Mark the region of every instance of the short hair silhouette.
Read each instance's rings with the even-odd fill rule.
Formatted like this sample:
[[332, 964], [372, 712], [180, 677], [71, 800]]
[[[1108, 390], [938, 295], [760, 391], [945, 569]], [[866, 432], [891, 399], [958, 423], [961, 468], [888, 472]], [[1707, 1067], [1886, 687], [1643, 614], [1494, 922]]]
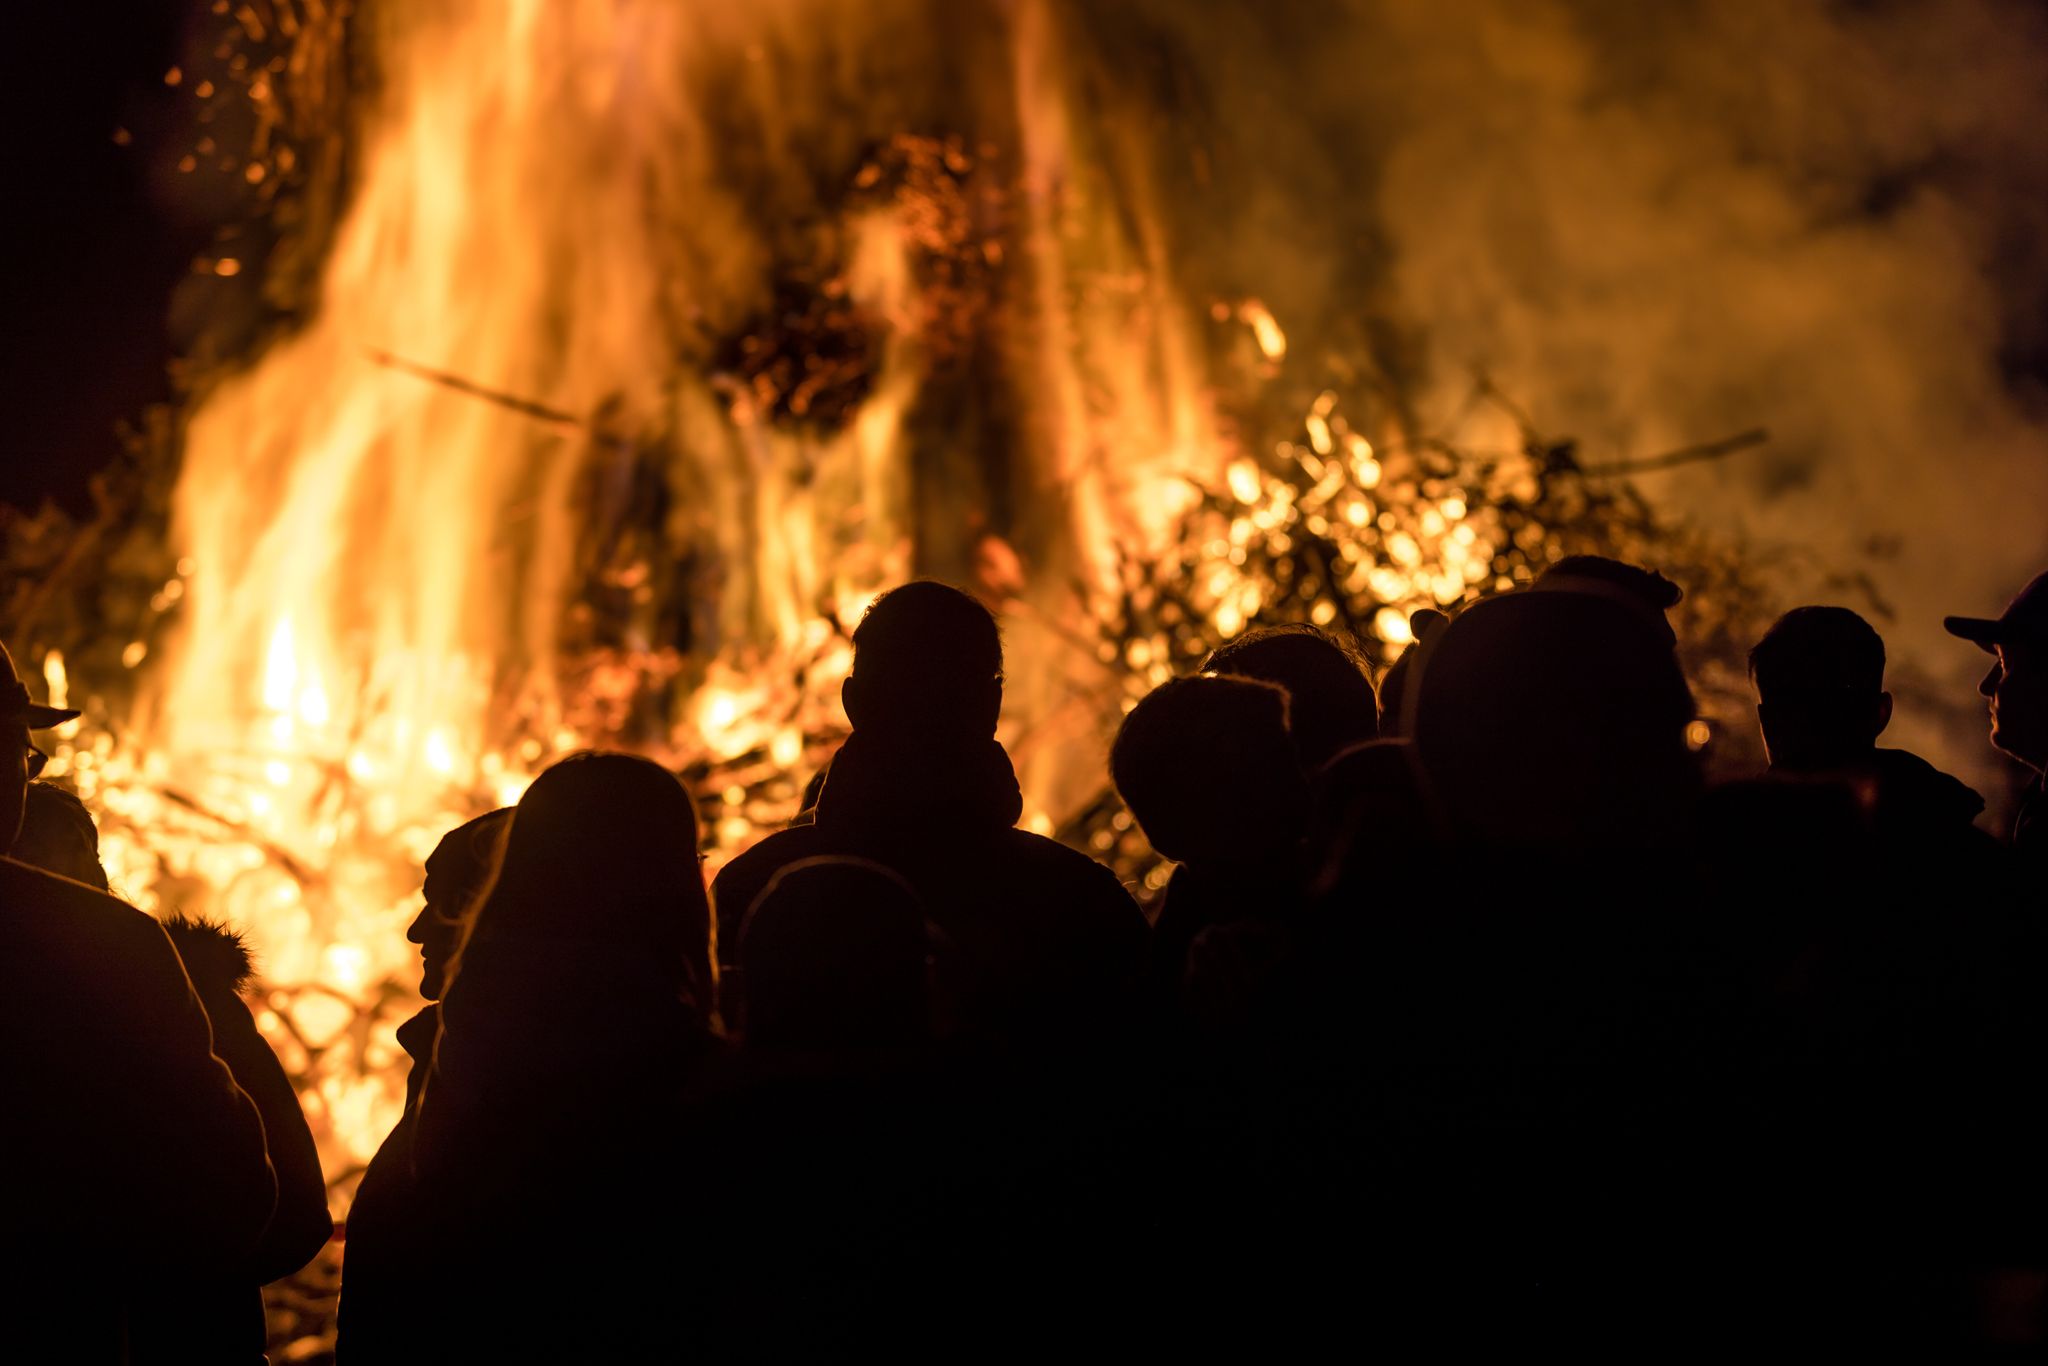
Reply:
[[98, 853], [98, 830], [81, 799], [66, 789], [38, 781], [27, 784], [22, 823], [10, 855], [20, 861], [108, 892], [109, 882]]
[[1558, 586], [1560, 580], [1581, 579], [1610, 585], [1658, 612], [1667, 611], [1683, 600], [1683, 591], [1678, 585], [1658, 572], [1604, 556], [1580, 554], [1563, 557], [1545, 569], [1535, 582], [1540, 585]]
[[1668, 643], [1640, 609], [1593, 593], [1524, 591], [1487, 599], [1467, 608], [1430, 642], [1411, 687], [1408, 727], [1424, 772], [1457, 833], [1500, 846], [1543, 847], [1676, 839], [1699, 782], [1698, 766], [1684, 738], [1695, 711], [1689, 690]]
[[1000, 709], [1003, 661], [999, 627], [991, 612], [970, 594], [937, 581], [919, 580], [882, 594], [868, 609], [853, 633], [854, 662], [841, 694], [854, 729], [915, 734], [970, 732], [982, 738], [993, 735]]
[[929, 1040], [932, 1029], [928, 968], [930, 945], [922, 901], [904, 878], [881, 864], [855, 857], [821, 856], [799, 860], [778, 871], [747, 911], [738, 945], [747, 1045], [813, 1051], [911, 1047]]
[[1371, 681], [1358, 658], [1333, 637], [1310, 624], [1288, 624], [1251, 630], [1213, 651], [1201, 669], [1203, 673], [1235, 675], [1281, 686], [1287, 692], [1289, 725], [1303, 768], [1313, 770], [1345, 748], [1377, 738], [1379, 731], [1379, 702]]
[[1605, 556], [1580, 554], [1565, 556], [1545, 569], [1530, 586], [1537, 591], [1574, 591], [1609, 597], [1643, 610], [1655, 622], [1669, 645], [1676, 646], [1676, 636], [1664, 614], [1683, 600], [1683, 589], [1660, 573]]
[[675, 774], [648, 759], [622, 753], [586, 751], [566, 757], [538, 775], [512, 812], [497, 871], [471, 918], [450, 974], [450, 989], [461, 979], [461, 961], [475, 942], [487, 940], [572, 940], [615, 947], [622, 961], [668, 973], [708, 1013], [714, 980], [709, 965], [709, 902], [697, 853], [698, 829], [694, 802]]
[[1825, 691], [1882, 692], [1886, 653], [1882, 639], [1861, 615], [1840, 606], [1801, 606], [1782, 615], [1749, 652], [1749, 672], [1760, 693], [1768, 696], [1786, 693]]
[[1759, 722], [1773, 765], [1794, 770], [1815, 770], [1852, 764], [1869, 753], [1891, 717], [1891, 700], [1883, 688], [1886, 653], [1881, 636], [1859, 615], [1846, 607], [1820, 605], [1797, 607], [1780, 618], [1749, 652], [1749, 671], [1758, 695]]
[[1207, 864], [1254, 860], [1285, 846], [1300, 833], [1306, 816], [1307, 788], [1290, 736], [1288, 693], [1274, 684], [1232, 675], [1202, 675], [1168, 680], [1136, 704], [1121, 725], [1111, 749], [1112, 782], [1156, 851], [1180, 863]]

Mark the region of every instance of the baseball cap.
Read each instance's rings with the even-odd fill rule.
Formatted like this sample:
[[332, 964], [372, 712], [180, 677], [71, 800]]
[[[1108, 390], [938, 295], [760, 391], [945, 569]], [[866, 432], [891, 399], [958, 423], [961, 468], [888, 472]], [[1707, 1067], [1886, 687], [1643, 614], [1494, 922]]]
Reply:
[[1989, 652], [1999, 645], [2021, 640], [2048, 640], [2048, 571], [2033, 579], [2009, 604], [2002, 615], [1996, 618], [1944, 617], [1944, 626], [1949, 633], [1972, 642]]

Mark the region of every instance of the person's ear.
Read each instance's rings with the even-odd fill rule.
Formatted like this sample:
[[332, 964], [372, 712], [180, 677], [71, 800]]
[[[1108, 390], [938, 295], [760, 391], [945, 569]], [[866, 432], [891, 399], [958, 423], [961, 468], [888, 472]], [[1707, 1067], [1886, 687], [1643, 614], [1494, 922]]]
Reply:
[[982, 700], [982, 709], [986, 727], [989, 733], [993, 734], [1000, 720], [1003, 691], [1003, 681], [999, 678], [993, 678], [986, 684]]
[[1894, 699], [1888, 691], [1880, 692], [1874, 715], [1875, 725], [1872, 734], [1873, 739], [1884, 732], [1893, 716], [1894, 706]]
[[857, 675], [850, 673], [842, 682], [840, 693], [843, 709], [852, 728], [857, 731], [861, 726], [861, 714], [864, 710], [864, 690]]

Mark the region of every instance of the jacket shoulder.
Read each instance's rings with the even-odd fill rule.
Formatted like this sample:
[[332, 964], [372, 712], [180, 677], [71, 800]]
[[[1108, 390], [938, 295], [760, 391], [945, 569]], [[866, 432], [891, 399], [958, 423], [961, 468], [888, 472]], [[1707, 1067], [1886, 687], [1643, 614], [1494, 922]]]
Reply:
[[816, 825], [803, 825], [774, 832], [738, 855], [724, 866], [712, 881], [710, 895], [719, 932], [719, 951], [721, 958], [729, 961], [737, 947], [736, 936], [747, 910], [780, 868], [799, 859], [829, 852], [824, 836]]
[[1101, 909], [1120, 913], [1126, 910], [1143, 920], [1134, 899], [1112, 869], [1085, 854], [1055, 840], [1023, 829], [1011, 829], [1006, 834], [1007, 851], [1018, 863], [1044, 878], [1057, 881], [1072, 890], [1078, 900]]
[[19, 944], [47, 941], [54, 947], [66, 944], [121, 949], [142, 953], [160, 961], [177, 962], [160, 924], [148, 914], [112, 896], [85, 885], [8, 858], [0, 857], [0, 931]]

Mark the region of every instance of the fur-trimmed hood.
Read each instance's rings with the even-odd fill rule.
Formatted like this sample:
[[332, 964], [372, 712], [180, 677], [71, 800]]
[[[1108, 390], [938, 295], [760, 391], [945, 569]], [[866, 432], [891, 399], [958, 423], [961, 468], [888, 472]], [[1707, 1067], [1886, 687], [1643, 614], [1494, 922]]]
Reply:
[[217, 992], [239, 994], [252, 978], [254, 970], [252, 955], [242, 934], [223, 923], [201, 918], [192, 918], [181, 913], [161, 921], [195, 986], [204, 995]]

